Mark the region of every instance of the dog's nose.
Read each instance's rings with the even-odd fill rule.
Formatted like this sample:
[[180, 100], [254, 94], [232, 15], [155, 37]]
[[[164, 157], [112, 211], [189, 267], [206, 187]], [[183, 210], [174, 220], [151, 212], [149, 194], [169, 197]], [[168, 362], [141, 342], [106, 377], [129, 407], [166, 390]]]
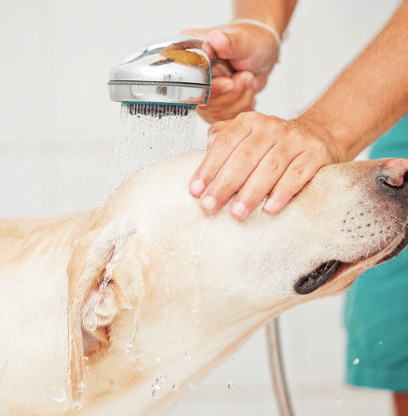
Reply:
[[390, 193], [395, 196], [403, 193], [401, 192], [407, 188], [408, 178], [408, 159], [388, 159], [383, 162], [380, 172], [376, 178], [376, 182], [379, 187], [388, 193]]

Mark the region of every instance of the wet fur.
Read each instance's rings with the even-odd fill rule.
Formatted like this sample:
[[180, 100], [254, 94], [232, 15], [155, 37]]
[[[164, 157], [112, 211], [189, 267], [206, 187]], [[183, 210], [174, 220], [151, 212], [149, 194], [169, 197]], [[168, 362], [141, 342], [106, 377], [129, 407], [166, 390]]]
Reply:
[[[398, 246], [405, 235], [407, 211], [406, 198], [389, 195], [375, 183], [387, 161], [361, 162], [327, 167], [321, 170], [309, 185], [278, 215], [270, 216], [259, 209], [242, 223], [232, 219], [226, 208], [211, 219], [202, 213], [196, 200], [188, 192], [188, 181], [203, 156], [201, 152], [190, 152], [138, 172], [111, 197], [102, 210], [79, 213], [50, 219], [10, 219], [0, 221], [0, 325], [2, 332], [0, 347], [0, 416], [70, 415], [164, 415], [173, 407], [191, 383], [196, 383], [234, 352], [258, 329], [271, 319], [296, 304], [341, 292], [364, 270], [382, 260]], [[327, 283], [309, 295], [299, 295], [294, 290], [295, 282], [321, 264], [332, 259], [342, 260], [343, 265]], [[161, 399], [154, 400], [152, 384], [160, 385]], [[170, 387], [176, 381], [181, 391], [176, 394]], [[79, 402], [82, 407], [81, 411], [73, 409]], [[192, 357], [185, 359], [186, 350]], [[135, 336], [132, 348], [128, 345]]]

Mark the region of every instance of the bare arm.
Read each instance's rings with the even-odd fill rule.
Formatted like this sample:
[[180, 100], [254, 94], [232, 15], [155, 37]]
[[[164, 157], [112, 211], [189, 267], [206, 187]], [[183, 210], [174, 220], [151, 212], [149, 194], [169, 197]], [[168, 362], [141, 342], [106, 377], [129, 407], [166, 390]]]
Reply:
[[370, 144], [408, 112], [408, 1], [404, 0], [386, 26], [363, 52], [339, 77], [328, 90], [299, 120], [308, 119], [319, 124], [330, 132], [339, 148], [341, 161], [351, 160], [362, 150]]
[[244, 219], [267, 197], [263, 210], [271, 214], [278, 212], [315, 174], [324, 165], [353, 159], [357, 154], [408, 112], [408, 0], [403, 0], [390, 21], [359, 57], [345, 70], [327, 91], [313, 106], [297, 119], [291, 122], [253, 112], [239, 114], [234, 120], [214, 124], [210, 129], [209, 152], [190, 182], [190, 192], [199, 198], [203, 211], [213, 215], [237, 192], [230, 208], [231, 214], [238, 219]]

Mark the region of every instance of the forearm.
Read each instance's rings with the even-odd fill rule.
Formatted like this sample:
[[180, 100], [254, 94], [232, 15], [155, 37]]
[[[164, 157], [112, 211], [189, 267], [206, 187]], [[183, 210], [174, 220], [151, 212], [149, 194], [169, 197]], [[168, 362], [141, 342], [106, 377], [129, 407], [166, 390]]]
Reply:
[[233, 4], [234, 6], [234, 19], [246, 18], [256, 20], [267, 24], [275, 28], [281, 36], [282, 35], [289, 21], [298, 0], [235, 0]]
[[404, 0], [386, 26], [363, 52], [339, 77], [321, 98], [312, 107], [299, 117], [299, 121], [312, 121], [322, 126], [331, 133], [339, 150], [340, 161], [352, 160], [358, 153], [370, 144], [408, 112], [408, 0]]

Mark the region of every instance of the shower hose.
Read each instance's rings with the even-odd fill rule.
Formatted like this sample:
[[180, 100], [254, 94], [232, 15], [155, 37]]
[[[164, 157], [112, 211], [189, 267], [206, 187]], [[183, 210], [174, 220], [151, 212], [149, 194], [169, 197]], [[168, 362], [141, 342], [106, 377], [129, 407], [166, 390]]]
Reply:
[[268, 351], [269, 361], [273, 385], [273, 389], [280, 416], [294, 416], [294, 414], [291, 402], [284, 370], [283, 365], [281, 346], [281, 338], [279, 328], [279, 318], [277, 317], [265, 326], [266, 332]]

